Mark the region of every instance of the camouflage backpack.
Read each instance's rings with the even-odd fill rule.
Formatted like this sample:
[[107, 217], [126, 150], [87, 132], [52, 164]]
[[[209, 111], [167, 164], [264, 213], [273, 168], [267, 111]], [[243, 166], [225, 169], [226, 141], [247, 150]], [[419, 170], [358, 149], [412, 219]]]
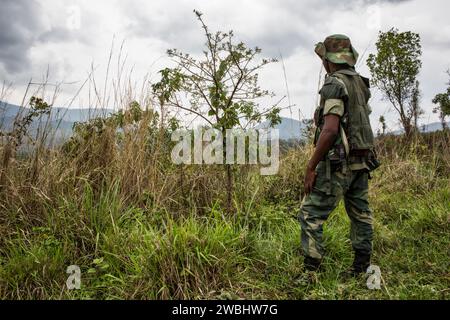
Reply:
[[351, 69], [345, 69], [336, 72], [332, 75], [342, 82], [347, 93], [347, 98], [344, 102], [345, 109], [344, 114], [341, 120], [341, 124], [344, 130], [348, 143], [349, 151], [358, 150], [371, 150], [374, 146], [374, 137], [370, 122], [369, 116], [371, 112], [368, 102], [370, 96], [369, 83], [369, 79], [363, 77]]

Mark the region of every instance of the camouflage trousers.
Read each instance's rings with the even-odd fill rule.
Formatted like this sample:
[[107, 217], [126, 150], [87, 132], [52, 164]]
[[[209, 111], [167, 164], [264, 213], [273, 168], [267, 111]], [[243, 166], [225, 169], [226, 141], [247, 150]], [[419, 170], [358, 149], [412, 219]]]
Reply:
[[304, 255], [318, 259], [322, 259], [324, 253], [323, 242], [323, 224], [342, 198], [344, 198], [345, 208], [351, 222], [351, 226], [350, 237], [353, 249], [362, 254], [370, 254], [372, 250], [373, 226], [373, 218], [368, 203], [368, 172], [363, 170], [353, 171], [348, 169], [335, 171], [327, 170], [327, 166], [325, 161], [321, 161], [316, 169], [316, 181], [312, 192], [305, 197], [302, 203], [299, 217], [301, 228], [301, 241]]

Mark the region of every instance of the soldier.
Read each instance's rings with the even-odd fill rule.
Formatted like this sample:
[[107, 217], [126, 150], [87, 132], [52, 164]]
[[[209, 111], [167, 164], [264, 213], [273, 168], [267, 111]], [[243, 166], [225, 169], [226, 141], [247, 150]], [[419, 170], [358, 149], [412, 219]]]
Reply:
[[359, 75], [354, 68], [359, 55], [353, 47], [349, 38], [344, 35], [333, 35], [326, 38], [324, 42], [316, 45], [315, 51], [322, 60], [327, 73], [324, 84], [320, 91], [320, 104], [315, 113], [316, 132], [314, 141], [315, 149], [306, 169], [304, 187], [306, 196], [303, 200], [299, 218], [301, 226], [301, 239], [304, 256], [304, 265], [307, 270], [319, 270], [324, 252], [322, 237], [323, 224], [342, 198], [344, 198], [345, 208], [351, 222], [350, 238], [355, 255], [351, 272], [355, 274], [364, 273], [370, 264], [373, 233], [373, 216], [368, 204], [368, 186], [369, 172], [379, 166], [373, 151], [374, 138], [369, 119], [370, 109], [368, 102], [370, 97], [369, 80]]

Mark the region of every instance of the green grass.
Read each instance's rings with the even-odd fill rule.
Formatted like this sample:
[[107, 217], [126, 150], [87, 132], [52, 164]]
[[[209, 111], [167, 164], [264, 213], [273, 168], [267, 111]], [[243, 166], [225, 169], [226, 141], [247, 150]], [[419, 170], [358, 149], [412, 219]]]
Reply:
[[[450, 191], [447, 179], [434, 181], [434, 188], [417, 193], [415, 188], [394, 193], [371, 189], [372, 207], [375, 214], [375, 231], [373, 263], [380, 266], [383, 278], [381, 290], [368, 290], [364, 278], [346, 279], [343, 272], [351, 265], [352, 255], [349, 239], [349, 221], [341, 204], [326, 223], [324, 235], [327, 251], [323, 272], [313, 275], [304, 273], [300, 247], [300, 228], [296, 218], [299, 207], [276, 204], [252, 204], [251, 209], [237, 213], [237, 219], [224, 218], [220, 208], [212, 208], [208, 215], [199, 216], [195, 214], [177, 218], [165, 210], [148, 212], [142, 209], [125, 205], [118, 194], [117, 184], [106, 188], [96, 200], [89, 186], [85, 186], [80, 203], [63, 198], [58, 200], [58, 206], [49, 206], [40, 226], [31, 228], [20, 227], [3, 242], [0, 253], [0, 297], [11, 299], [174, 299], [178, 298], [201, 299], [268, 299], [448, 299], [450, 286], [449, 259], [450, 240], [449, 231]], [[66, 267], [74, 264], [80, 266], [82, 273], [82, 285], [80, 290], [67, 290], [65, 283], [67, 278]]]

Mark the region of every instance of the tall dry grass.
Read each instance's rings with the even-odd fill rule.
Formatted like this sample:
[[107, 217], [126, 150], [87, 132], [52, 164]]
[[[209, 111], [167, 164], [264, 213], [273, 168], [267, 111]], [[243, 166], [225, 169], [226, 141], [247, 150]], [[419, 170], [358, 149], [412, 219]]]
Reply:
[[[376, 214], [375, 257], [387, 268], [406, 271], [411, 278], [388, 274], [385, 278], [391, 289], [377, 293], [362, 292], [361, 286], [352, 281], [344, 292], [338, 276], [351, 257], [346, 234], [348, 226], [334, 217], [344, 215], [341, 207], [330, 220], [330, 231], [326, 234], [332, 254], [321, 282], [295, 285], [293, 278], [302, 273], [297, 216], [303, 187], [303, 171], [313, 149], [311, 145], [300, 145], [282, 152], [279, 174], [262, 178], [256, 166], [235, 166], [233, 204], [236, 216], [226, 215], [225, 173], [220, 166], [174, 165], [169, 158], [171, 149], [169, 113], [150, 95], [128, 86], [120, 87], [125, 81], [117, 79], [112, 104], [123, 107], [113, 114], [89, 119], [75, 128], [73, 137], [61, 145], [55, 144], [55, 130], [43, 121], [33, 136], [26, 130], [30, 96], [40, 97], [41, 106], [52, 114], [55, 98], [46, 101], [48, 85], [42, 84], [32, 93], [27, 92], [13, 129], [3, 135], [0, 145], [1, 172], [0, 199], [0, 296], [10, 298], [233, 298], [241, 297], [278, 298], [339, 298], [365, 296], [373, 298], [442, 297], [448, 293], [440, 287], [448, 281], [443, 250], [432, 250], [448, 243], [449, 196], [450, 158], [450, 131], [418, 135], [409, 141], [401, 136], [385, 136], [377, 139], [377, 150], [382, 166], [374, 175], [370, 189], [371, 203]], [[84, 289], [78, 293], [65, 290], [65, 266], [78, 263], [87, 275]], [[86, 83], [96, 96], [93, 100], [92, 115], [106, 107], [108, 91], [101, 98], [92, 77]], [[424, 282], [433, 284], [430, 290], [422, 288]], [[427, 239], [420, 243], [418, 229]], [[424, 273], [427, 267], [434, 271], [430, 275]], [[53, 97], [60, 91], [54, 88]]]

